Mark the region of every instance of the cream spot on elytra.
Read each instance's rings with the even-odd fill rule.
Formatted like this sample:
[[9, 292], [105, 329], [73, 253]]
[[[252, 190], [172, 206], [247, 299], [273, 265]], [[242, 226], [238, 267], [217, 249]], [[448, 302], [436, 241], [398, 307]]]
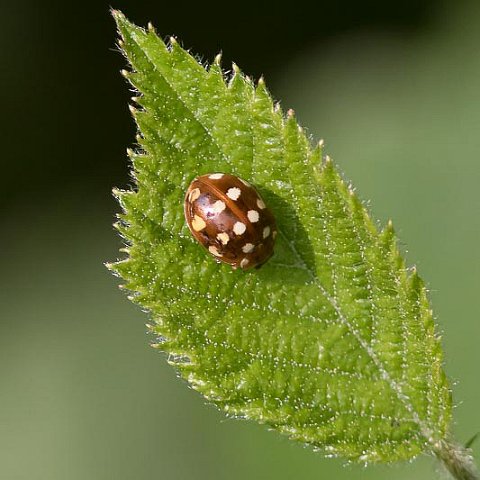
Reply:
[[199, 188], [196, 188], [192, 190], [189, 195], [189, 200], [190, 202], [194, 202], [195, 200], [199, 198], [200, 194], [201, 193]]
[[228, 234], [226, 233], [220, 233], [215, 237], [224, 245], [226, 245], [229, 241], [230, 239]]
[[247, 258], [243, 258], [240, 263], [240, 267], [243, 268], [244, 268], [248, 265], [249, 261]]
[[209, 175], [209, 177], [208, 178], [216, 180], [220, 179], [225, 175], [222, 173], [216, 173]]
[[195, 215], [193, 220], [192, 222], [192, 226], [195, 231], [199, 231], [205, 228], [206, 227], [206, 223], [205, 222], [202, 218], [197, 215]]
[[217, 200], [212, 206], [212, 211], [215, 213], [221, 213], [226, 208], [226, 204], [221, 200]]
[[246, 243], [242, 248], [242, 251], [245, 253], [249, 253], [253, 251], [255, 247], [254, 246], [254, 245], [250, 243]]
[[209, 246], [208, 251], [209, 249], [209, 252], [218, 257], [222, 257], [224, 255], [219, 252], [218, 251], [217, 247], [213, 246]]
[[257, 204], [258, 208], [263, 209], [267, 208], [266, 207], [266, 204], [264, 203], [262, 199], [258, 198], [257, 200]]
[[237, 221], [234, 225], [233, 230], [236, 235], [239, 235], [243, 234], [246, 230], [246, 225], [242, 222]]
[[236, 187], [232, 187], [227, 190], [226, 195], [231, 199], [235, 201], [239, 198], [241, 194], [241, 190], [240, 189]]
[[259, 212], [255, 210], [249, 210], [247, 214], [248, 219], [253, 223], [258, 222], [259, 218]]
[[268, 226], [266, 226], [263, 230], [263, 237], [264, 239], [268, 237], [270, 235], [271, 231], [270, 227]]

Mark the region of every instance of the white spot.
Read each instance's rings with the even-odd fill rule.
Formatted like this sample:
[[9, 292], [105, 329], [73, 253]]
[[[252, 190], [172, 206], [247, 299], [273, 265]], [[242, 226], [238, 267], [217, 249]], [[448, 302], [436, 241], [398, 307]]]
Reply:
[[202, 218], [197, 215], [195, 215], [193, 220], [192, 222], [192, 226], [195, 231], [199, 231], [205, 228], [206, 227], [206, 223], [205, 222]]
[[221, 213], [226, 208], [226, 204], [221, 200], [217, 200], [213, 205], [212, 207], [212, 211], [215, 213]]
[[243, 268], [244, 268], [249, 264], [249, 260], [247, 258], [243, 258], [240, 263], [240, 267]]
[[245, 253], [249, 253], [253, 251], [255, 247], [254, 246], [254, 245], [250, 243], [246, 243], [242, 248], [242, 251]]
[[239, 235], [243, 234], [246, 230], [246, 225], [242, 222], [237, 221], [234, 225], [233, 230], [236, 235]]
[[199, 188], [196, 188], [192, 190], [189, 195], [189, 202], [193, 202], [197, 199], [199, 198], [200, 194], [201, 193]]
[[258, 198], [257, 200], [257, 204], [258, 208], [263, 209], [267, 208], [266, 207], [266, 206], [262, 199]]
[[270, 235], [271, 231], [270, 227], [268, 226], [266, 226], [263, 230], [263, 237], [264, 239], [268, 237]]
[[228, 234], [226, 233], [220, 233], [215, 237], [224, 245], [226, 245], [229, 241], [230, 239]]
[[247, 214], [248, 219], [253, 223], [258, 222], [259, 218], [259, 212], [255, 210], [249, 210]]
[[222, 173], [216, 173], [209, 175], [209, 177], [208, 178], [216, 180], [220, 179], [225, 175]]
[[219, 252], [218, 251], [217, 247], [213, 246], [209, 246], [208, 251], [209, 249], [209, 252], [218, 257], [222, 257], [224, 255]]
[[241, 190], [240, 189], [236, 187], [232, 187], [231, 189], [230, 187], [226, 193], [226, 194], [229, 198], [235, 201], [239, 198], [241, 194]]

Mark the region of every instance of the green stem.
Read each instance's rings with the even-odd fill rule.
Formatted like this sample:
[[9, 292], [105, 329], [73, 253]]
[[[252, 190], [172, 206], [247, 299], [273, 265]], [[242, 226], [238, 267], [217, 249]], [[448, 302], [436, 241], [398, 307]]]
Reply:
[[480, 476], [474, 463], [471, 450], [463, 446], [453, 442], [442, 440], [435, 445], [434, 453], [443, 465], [450, 473], [455, 480], [480, 480]]

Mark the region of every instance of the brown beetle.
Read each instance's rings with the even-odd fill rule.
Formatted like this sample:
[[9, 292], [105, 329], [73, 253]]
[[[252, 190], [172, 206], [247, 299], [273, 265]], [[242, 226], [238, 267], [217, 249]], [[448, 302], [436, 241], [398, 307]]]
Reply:
[[277, 231], [274, 216], [253, 186], [238, 177], [222, 173], [213, 173], [200, 176], [192, 181], [186, 193], [184, 207], [186, 221], [191, 232], [198, 242], [204, 246], [217, 260], [230, 264], [234, 268], [240, 267], [244, 270], [262, 265], [272, 254]]

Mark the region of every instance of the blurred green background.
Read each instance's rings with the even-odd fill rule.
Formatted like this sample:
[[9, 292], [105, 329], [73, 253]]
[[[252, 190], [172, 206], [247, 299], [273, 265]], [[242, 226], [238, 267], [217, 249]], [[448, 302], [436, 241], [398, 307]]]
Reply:
[[[126, 106], [131, 93], [118, 72], [126, 65], [114, 47], [115, 32], [106, 1], [84, 2], [78, 5], [28, 0], [0, 5], [0, 89], [2, 97], [1, 213], [2, 217], [0, 343], [0, 480], [293, 479], [437, 479], [434, 462], [425, 456], [407, 465], [367, 468], [327, 459], [258, 425], [225, 418], [180, 380], [162, 355], [150, 348], [145, 326], [147, 316], [130, 304], [102, 263], [116, 258], [121, 243], [111, 227], [117, 208], [110, 194], [111, 186], [129, 186], [125, 148], [134, 142], [134, 127]], [[317, 140], [324, 137], [328, 151], [379, 220], [393, 219], [410, 265], [416, 264], [431, 290], [432, 301], [444, 340], [447, 373], [455, 384], [455, 434], [461, 442], [480, 430], [479, 336], [480, 239], [480, 9], [477, 2], [420, 0], [397, 2], [366, 1], [316, 2], [314, 6], [300, 1], [284, 7], [247, 1], [236, 4], [131, 1], [112, 4], [140, 25], [151, 19], [162, 34], [174, 34], [207, 61], [222, 49], [226, 63], [233, 59], [250, 75], [264, 74], [274, 96], [287, 108], [294, 108], [301, 122]], [[474, 448], [479, 459], [480, 446]]]

